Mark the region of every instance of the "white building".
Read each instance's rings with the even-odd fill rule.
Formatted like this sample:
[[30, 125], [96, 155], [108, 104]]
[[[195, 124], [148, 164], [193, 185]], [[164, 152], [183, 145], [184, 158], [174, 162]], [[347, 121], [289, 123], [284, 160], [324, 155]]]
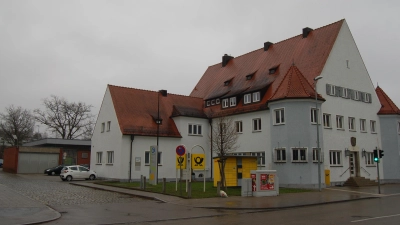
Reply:
[[[156, 121], [159, 101], [160, 116], [163, 120], [159, 134], [159, 148], [161, 153], [159, 171], [159, 178], [175, 178], [175, 147], [180, 144], [191, 146], [199, 144], [207, 148], [207, 177], [211, 176], [212, 166], [209, 136], [211, 129], [217, 125], [215, 118], [224, 116], [234, 119], [239, 134], [238, 143], [240, 147], [235, 154], [260, 156], [259, 167], [267, 169], [276, 169], [281, 186], [290, 186], [314, 188], [319, 187], [317, 155], [317, 120], [321, 121], [319, 133], [319, 141], [322, 152], [321, 163], [322, 186], [325, 186], [325, 176], [331, 185], [342, 184], [350, 177], [364, 177], [375, 180], [377, 176], [377, 169], [372, 157], [372, 149], [388, 146], [385, 153], [396, 155], [389, 164], [399, 167], [400, 131], [399, 110], [391, 100], [391, 111], [382, 113], [381, 107], [388, 103], [381, 100], [380, 88], [375, 89], [345, 19], [317, 29], [304, 28], [301, 34], [277, 43], [265, 42], [264, 47], [235, 58], [225, 54], [222, 58], [222, 62], [209, 67], [194, 88], [189, 97], [169, 94], [165, 97], [157, 92], [108, 85], [101, 107], [92, 139], [92, 166], [101, 177], [124, 180], [131, 179], [138, 179], [141, 175], [148, 176], [148, 153], [150, 145], [156, 145], [157, 127]], [[380, 164], [384, 172], [380, 177], [385, 179], [386, 174], [390, 174], [390, 169], [384, 166], [389, 159], [383, 158]], [[381, 132], [382, 126], [392, 126], [396, 129], [385, 130], [385, 135], [391, 135], [391, 140], [386, 142]], [[390, 176], [389, 181], [395, 182], [400, 180], [398, 171]], [[316, 84], [318, 95], [315, 101], [314, 78], [322, 76]], [[384, 125], [380, 123], [384, 119]]]

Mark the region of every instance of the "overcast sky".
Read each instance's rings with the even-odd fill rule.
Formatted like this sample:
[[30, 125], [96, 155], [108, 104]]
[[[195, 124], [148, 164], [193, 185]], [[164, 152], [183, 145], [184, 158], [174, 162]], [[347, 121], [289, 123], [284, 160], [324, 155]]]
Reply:
[[270, 1], [266, 0], [254, 1], [203, 1], [98, 1], [30, 1], [0, 0], [0, 112], [4, 112], [4, 108], [12, 104], [31, 110], [42, 107], [42, 100], [53, 95], [63, 97], [70, 101], [80, 101], [93, 105], [93, 113], [98, 114], [107, 84], [151, 90], [167, 89], [171, 93], [188, 95], [209, 66], [219, 63], [223, 54], [226, 53], [235, 57], [263, 47], [265, 41], [277, 42], [298, 35], [304, 27], [318, 28], [342, 19], [346, 19], [372, 80], [374, 85], [378, 84], [400, 108], [400, 97], [398, 89], [400, 82], [400, 74], [397, 70], [400, 63], [399, 49], [400, 33], [400, 1], [369, 1], [365, 0], [355, 1], [346, 0], [324, 1], [320, 0], [310, 1]]

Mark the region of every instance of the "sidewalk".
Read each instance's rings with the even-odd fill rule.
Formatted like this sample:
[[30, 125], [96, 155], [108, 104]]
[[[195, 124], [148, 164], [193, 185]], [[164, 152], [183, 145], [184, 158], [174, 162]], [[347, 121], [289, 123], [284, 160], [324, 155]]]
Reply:
[[[316, 191], [299, 193], [283, 194], [278, 196], [268, 197], [248, 197], [234, 196], [226, 198], [183, 199], [179, 197], [159, 194], [144, 191], [127, 189], [102, 185], [86, 182], [81, 182], [79, 183], [71, 183], [71, 184], [109, 191], [152, 199], [171, 204], [176, 204], [199, 208], [205, 208], [214, 209], [218, 208], [222, 209], [245, 210], [267, 210], [287, 208], [334, 203], [382, 197], [387, 196], [384, 194], [378, 194], [378, 186], [360, 188], [338, 187], [324, 189], [320, 192]], [[382, 193], [385, 193], [384, 188], [388, 189], [390, 193], [400, 193], [400, 185], [391, 186], [390, 184], [381, 186]]]
[[60, 213], [43, 204], [20, 194], [5, 186], [0, 183], [0, 218], [1, 224], [6, 224], [10, 225], [17, 224], [32, 224], [45, 222], [55, 220], [61, 217]]

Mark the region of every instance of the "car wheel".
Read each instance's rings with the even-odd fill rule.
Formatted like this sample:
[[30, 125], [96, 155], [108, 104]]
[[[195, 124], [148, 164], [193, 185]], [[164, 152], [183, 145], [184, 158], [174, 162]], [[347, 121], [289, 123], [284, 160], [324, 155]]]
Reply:
[[94, 180], [95, 178], [95, 174], [94, 176], [93, 174], [89, 176], [89, 180]]
[[51, 175], [55, 175], [55, 174], [54, 170], [52, 173], [51, 171]]
[[67, 176], [66, 179], [68, 181], [72, 181], [72, 176]]

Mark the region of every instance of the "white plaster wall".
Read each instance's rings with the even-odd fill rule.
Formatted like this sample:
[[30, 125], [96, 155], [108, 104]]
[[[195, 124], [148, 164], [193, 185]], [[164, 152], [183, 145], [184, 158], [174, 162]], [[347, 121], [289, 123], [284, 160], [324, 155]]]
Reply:
[[[358, 149], [360, 152], [360, 166], [366, 169], [369, 173], [365, 173], [361, 168], [361, 176], [372, 179], [376, 179], [376, 167], [366, 167], [365, 162], [365, 158], [361, 156], [361, 150], [371, 151], [377, 146], [381, 146], [379, 120], [377, 113], [381, 107], [373, 85], [363, 61], [346, 22], [344, 22], [333, 48], [328, 58], [326, 65], [321, 74], [324, 77], [318, 81], [317, 90], [326, 100], [322, 105], [322, 113], [327, 113], [331, 114], [332, 124], [332, 129], [322, 129], [324, 143], [325, 169], [330, 169], [331, 178], [331, 182], [340, 181], [345, 181], [349, 176], [348, 170], [344, 175], [340, 176], [349, 166], [349, 158], [344, 156], [344, 148], [351, 149], [350, 137], [356, 137]], [[372, 103], [366, 103], [338, 97], [330, 96], [326, 94], [326, 84], [331, 84], [356, 90], [372, 94]], [[343, 150], [343, 163], [342, 167], [330, 167], [329, 162], [329, 150]], [[336, 129], [336, 115], [340, 115], [344, 116], [344, 123], [345, 131]], [[348, 126], [348, 117], [355, 117], [356, 123], [356, 132], [349, 131]], [[366, 119], [366, 123], [367, 133], [360, 133], [360, 118]], [[370, 120], [376, 121], [376, 134], [372, 134], [370, 128]], [[349, 62], [348, 67], [346, 59]]]

